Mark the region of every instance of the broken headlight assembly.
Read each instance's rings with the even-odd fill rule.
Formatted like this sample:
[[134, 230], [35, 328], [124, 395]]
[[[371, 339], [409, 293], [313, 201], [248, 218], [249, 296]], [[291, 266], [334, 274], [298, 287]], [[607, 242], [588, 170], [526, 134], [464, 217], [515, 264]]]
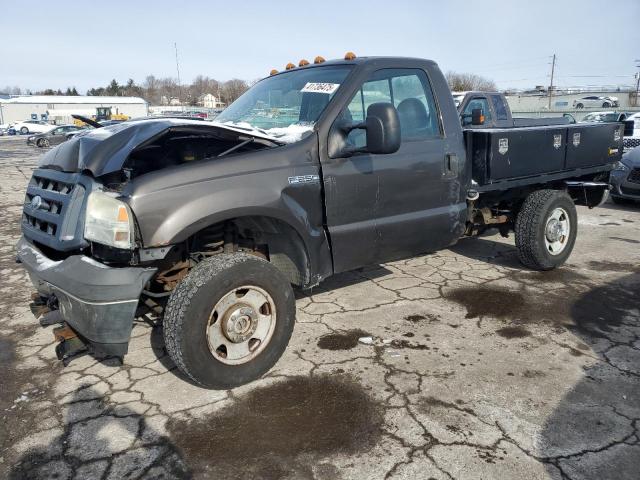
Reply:
[[113, 247], [123, 249], [133, 249], [135, 245], [134, 238], [134, 228], [133, 215], [127, 204], [101, 191], [94, 191], [89, 195], [87, 203], [84, 232], [84, 236], [86, 240]]

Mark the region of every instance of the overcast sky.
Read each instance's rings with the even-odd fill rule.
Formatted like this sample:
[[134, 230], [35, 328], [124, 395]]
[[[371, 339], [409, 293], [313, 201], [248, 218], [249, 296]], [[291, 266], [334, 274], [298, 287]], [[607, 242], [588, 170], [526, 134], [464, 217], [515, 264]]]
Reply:
[[0, 11], [0, 88], [9, 85], [32, 89], [77, 87], [82, 94], [90, 87], [106, 85], [114, 76], [121, 84], [129, 78], [141, 83], [146, 75], [176, 76], [175, 41], [178, 47], [181, 81], [187, 82], [200, 73], [223, 81], [232, 78], [255, 79], [266, 75], [273, 68], [282, 69], [287, 62], [321, 55], [328, 59], [342, 57], [348, 49], [359, 55], [390, 55], [424, 57], [437, 61], [442, 69], [481, 74], [496, 81], [500, 88], [521, 88], [549, 84], [551, 56], [557, 54], [556, 82], [558, 86], [634, 84], [635, 60], [640, 58], [640, 1], [550, 0], [525, 1], [503, 0], [473, 1], [329, 1], [200, 1], [182, 0], [74, 2], [33, 0], [28, 3], [2, 0]]

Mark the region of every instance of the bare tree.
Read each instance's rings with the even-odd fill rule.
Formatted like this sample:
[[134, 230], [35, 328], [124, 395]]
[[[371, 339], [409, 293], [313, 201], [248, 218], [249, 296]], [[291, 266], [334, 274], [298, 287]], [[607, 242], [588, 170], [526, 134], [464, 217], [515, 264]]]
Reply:
[[228, 105], [234, 101], [248, 89], [249, 87], [246, 81], [238, 79], [233, 79], [226, 82], [222, 85], [221, 94], [223, 102], [224, 102]]
[[470, 73], [460, 73], [452, 71], [448, 71], [445, 76], [451, 90], [454, 91], [470, 91], [474, 90], [479, 91], [494, 91], [498, 89], [494, 81], [478, 75]]

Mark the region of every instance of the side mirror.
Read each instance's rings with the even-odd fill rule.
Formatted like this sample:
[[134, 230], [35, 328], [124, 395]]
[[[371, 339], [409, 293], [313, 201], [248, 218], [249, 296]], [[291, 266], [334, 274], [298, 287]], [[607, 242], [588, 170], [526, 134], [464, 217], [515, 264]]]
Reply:
[[386, 154], [395, 153], [400, 148], [401, 140], [401, 128], [398, 113], [395, 107], [391, 103], [383, 102], [371, 104], [367, 110], [367, 114], [365, 123], [367, 143], [366, 150], [368, 153], [381, 154]]
[[[342, 158], [349, 157], [357, 153], [387, 154], [396, 152], [399, 148], [401, 143], [401, 131], [399, 117], [396, 109], [391, 103], [385, 102], [371, 104], [368, 108], [365, 121], [360, 123], [354, 123], [338, 120], [334, 124], [330, 131], [328, 141], [328, 158]], [[359, 148], [348, 144], [347, 140], [350, 132], [355, 129], [361, 129], [366, 130], [366, 146]]]
[[478, 108], [476, 109], [472, 109], [471, 124], [474, 125], [483, 125], [485, 121], [485, 118], [482, 112], [482, 109]]

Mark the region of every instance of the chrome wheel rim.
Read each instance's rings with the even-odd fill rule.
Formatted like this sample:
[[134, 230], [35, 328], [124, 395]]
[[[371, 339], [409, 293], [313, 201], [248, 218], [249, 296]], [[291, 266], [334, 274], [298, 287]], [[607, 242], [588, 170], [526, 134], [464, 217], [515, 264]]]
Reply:
[[44, 147], [48, 147], [49, 145], [49, 141], [47, 139], [43, 139], [42, 143]]
[[235, 365], [246, 363], [252, 360], [264, 350], [272, 338], [276, 323], [276, 311], [275, 304], [271, 296], [262, 288], [255, 286], [244, 286], [233, 289], [223, 296], [216, 304], [210, 313], [207, 325], [207, 338], [209, 350], [216, 360], [226, 364]]
[[568, 212], [562, 208], [558, 207], [553, 210], [547, 219], [545, 230], [545, 238], [544, 236], [546, 251], [552, 255], [558, 255], [564, 251], [568, 243], [570, 234], [570, 222]]

